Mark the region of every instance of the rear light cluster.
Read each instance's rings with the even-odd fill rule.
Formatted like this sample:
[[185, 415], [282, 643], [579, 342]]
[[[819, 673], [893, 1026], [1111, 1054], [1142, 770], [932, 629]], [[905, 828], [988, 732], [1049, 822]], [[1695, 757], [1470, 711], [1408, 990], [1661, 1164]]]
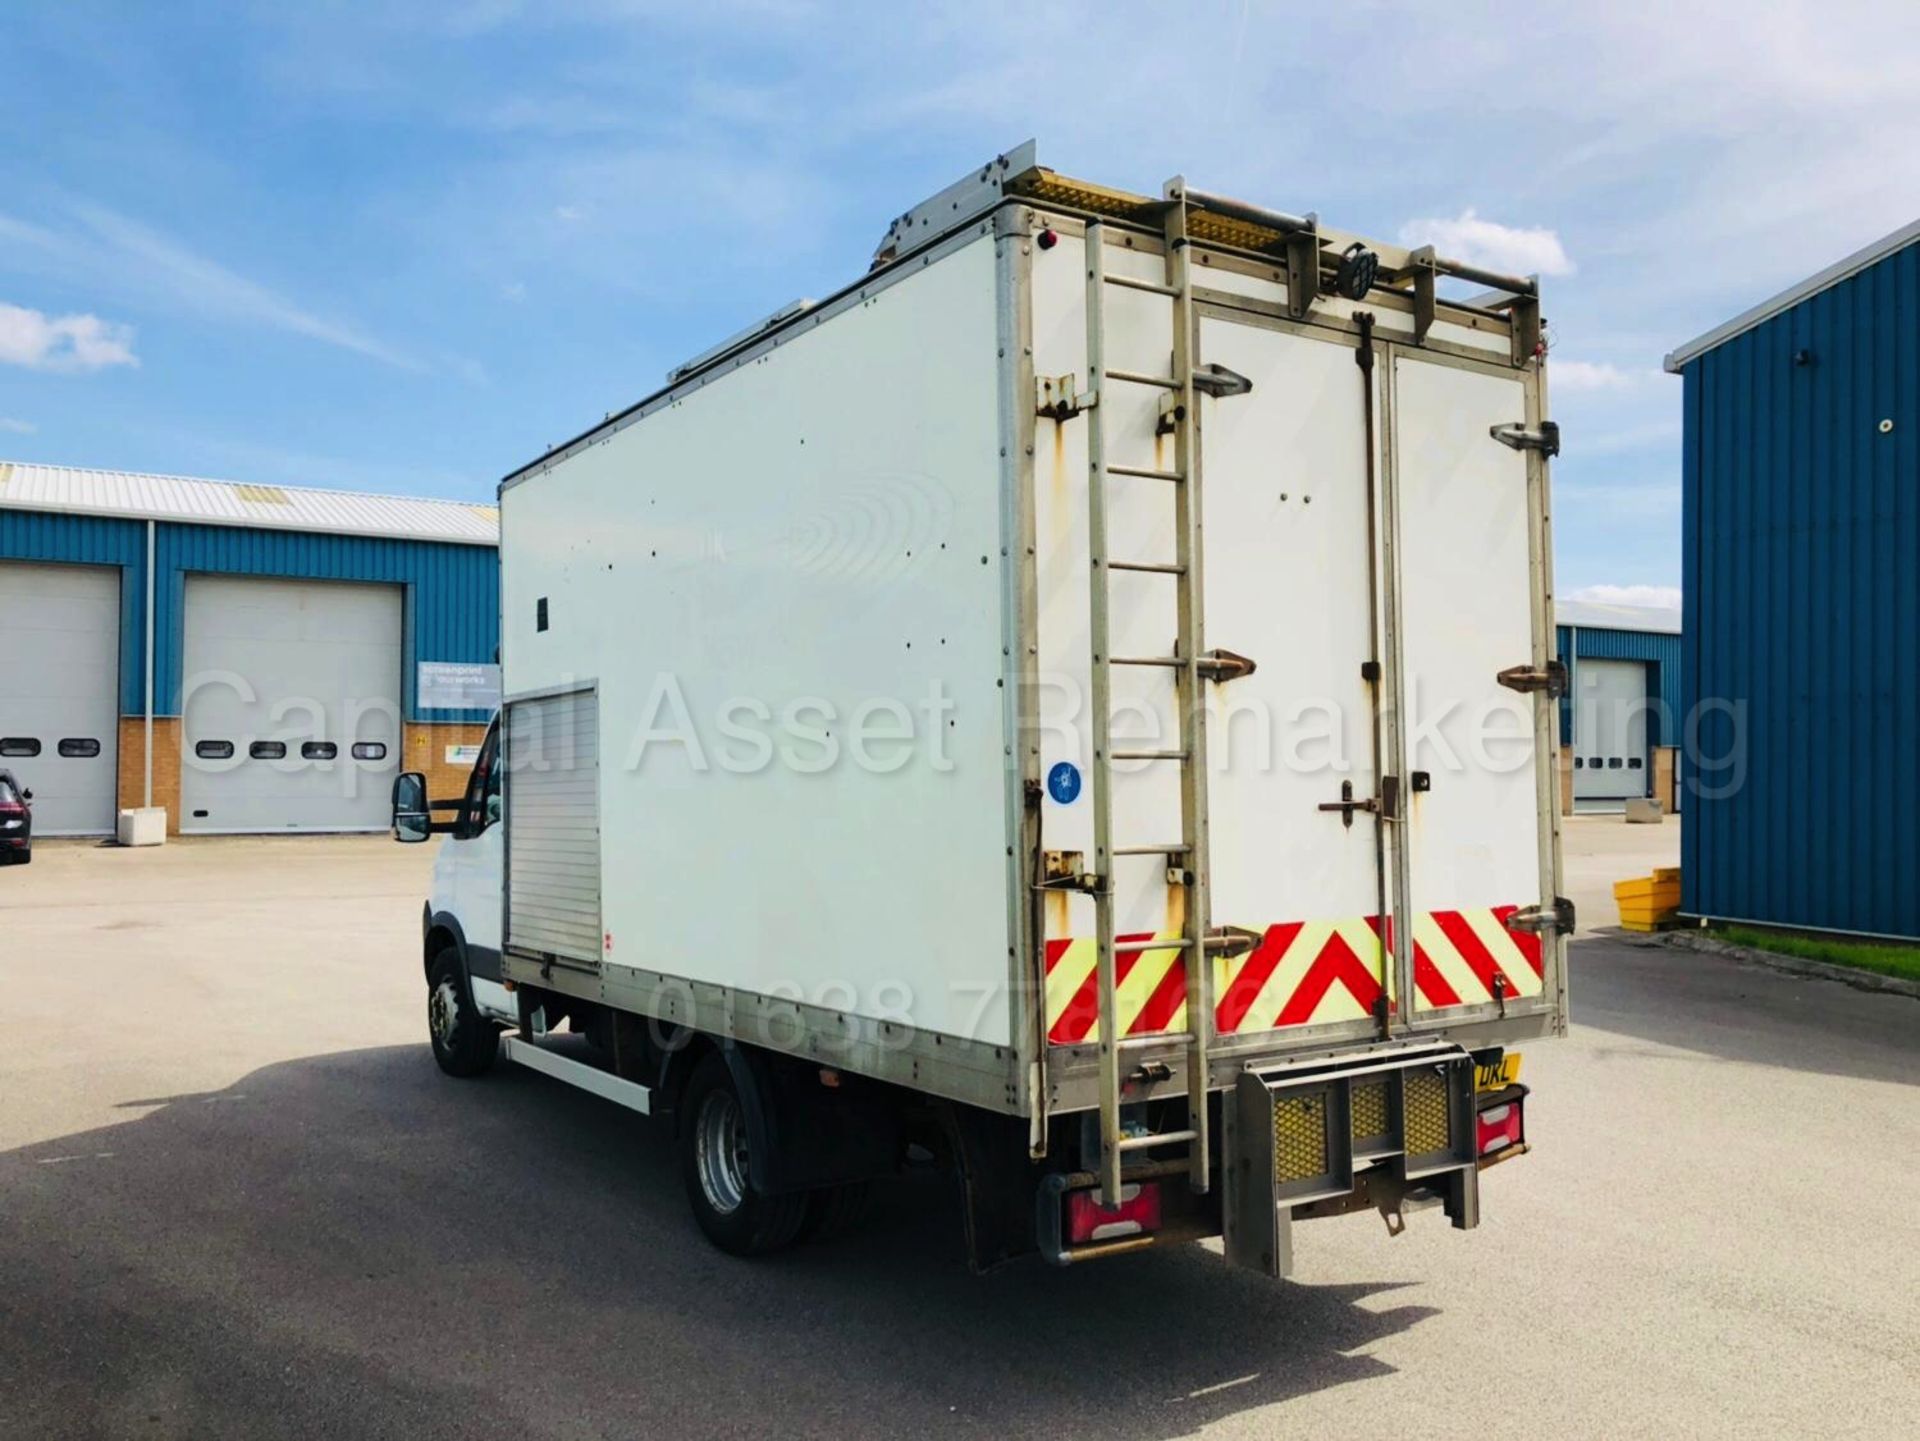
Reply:
[[1477, 1155], [1482, 1158], [1496, 1154], [1524, 1141], [1523, 1095], [1516, 1095], [1510, 1099], [1501, 1101], [1478, 1112]]
[[1068, 1241], [1074, 1245], [1150, 1233], [1158, 1230], [1162, 1222], [1161, 1195], [1157, 1181], [1122, 1186], [1120, 1205], [1110, 1208], [1100, 1205], [1098, 1191], [1085, 1190], [1068, 1192], [1067, 1199]]

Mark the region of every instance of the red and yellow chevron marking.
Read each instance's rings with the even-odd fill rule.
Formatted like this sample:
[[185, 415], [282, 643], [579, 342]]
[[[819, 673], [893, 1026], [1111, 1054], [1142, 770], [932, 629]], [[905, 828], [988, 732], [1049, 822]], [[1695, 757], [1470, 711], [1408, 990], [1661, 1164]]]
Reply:
[[[1230, 1034], [1365, 1018], [1375, 1013], [1383, 982], [1382, 928], [1375, 916], [1272, 924], [1248, 955], [1214, 962], [1217, 1031]], [[1524, 998], [1542, 992], [1544, 963], [1540, 937], [1505, 925], [1518, 906], [1421, 913], [1414, 924], [1416, 1009], [1426, 1011], [1492, 1001], [1495, 976], [1504, 976], [1507, 997]], [[1181, 950], [1166, 948], [1116, 956], [1116, 1004], [1123, 1035], [1177, 1032], [1186, 1029], [1186, 974]], [[1095, 946], [1091, 937], [1049, 939], [1046, 950], [1048, 1035], [1054, 1044], [1080, 1044], [1099, 1040]], [[1118, 937], [1121, 942], [1171, 938], [1171, 933], [1136, 933]], [[1392, 995], [1391, 967], [1386, 967], [1385, 984]]]
[[1544, 955], [1540, 937], [1535, 933], [1510, 929], [1507, 923], [1520, 907], [1507, 906], [1417, 914], [1413, 929], [1417, 1011], [1492, 1002], [1496, 976], [1504, 976], [1506, 998], [1524, 998], [1540, 994], [1544, 987]]
[[[1115, 958], [1117, 1016], [1123, 1034], [1148, 1034], [1186, 1030], [1186, 976], [1180, 949], [1118, 953]], [[1090, 937], [1049, 939], [1046, 944], [1046, 999], [1050, 1041], [1056, 1044], [1075, 1044], [1100, 1040], [1095, 941]], [[1117, 936], [1119, 942], [1171, 939], [1171, 935], [1141, 932]]]

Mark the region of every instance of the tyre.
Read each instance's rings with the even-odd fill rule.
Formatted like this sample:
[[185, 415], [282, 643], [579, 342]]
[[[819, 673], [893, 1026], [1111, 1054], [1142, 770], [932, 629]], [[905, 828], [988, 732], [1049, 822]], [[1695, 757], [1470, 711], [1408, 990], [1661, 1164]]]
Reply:
[[494, 1063], [498, 1050], [498, 1031], [474, 1004], [462, 959], [457, 949], [449, 945], [436, 953], [428, 972], [428, 1025], [435, 1060], [444, 1072], [455, 1077], [474, 1077], [485, 1073]]
[[762, 1255], [788, 1246], [798, 1237], [809, 1207], [806, 1192], [765, 1195], [752, 1187], [746, 1111], [724, 1055], [712, 1051], [697, 1064], [682, 1101], [680, 1142], [683, 1182], [696, 1220], [709, 1241], [722, 1251], [738, 1256]]

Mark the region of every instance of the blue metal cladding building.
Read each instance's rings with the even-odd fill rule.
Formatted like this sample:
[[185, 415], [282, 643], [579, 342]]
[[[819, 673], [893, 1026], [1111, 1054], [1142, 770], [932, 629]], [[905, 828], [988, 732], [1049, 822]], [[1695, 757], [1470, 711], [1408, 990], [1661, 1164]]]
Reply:
[[1920, 835], [1909, 800], [1920, 741], [1920, 222], [1914, 223], [1676, 351], [1666, 363], [1684, 382], [1684, 692], [1694, 712], [1689, 817], [1683, 840], [1683, 909], [1687, 914], [1789, 927], [1909, 938], [1920, 936]]
[[[93, 834], [110, 829], [118, 806], [165, 805], [172, 830], [233, 831], [368, 829], [383, 819], [385, 773], [400, 767], [428, 770], [442, 790], [457, 787], [456, 753], [477, 739], [491, 713], [485, 703], [448, 707], [418, 693], [421, 662], [444, 662], [435, 679], [497, 661], [499, 588], [497, 511], [490, 505], [0, 462], [0, 763], [35, 791], [36, 832]], [[341, 729], [343, 707], [388, 714], [378, 739]], [[328, 776], [361, 761], [357, 787], [327, 787]], [[201, 743], [235, 752], [192, 773]], [[297, 706], [324, 713], [306, 737]], [[188, 676], [189, 654], [197, 645], [201, 675]], [[309, 738], [320, 750], [303, 769], [302, 754]]]

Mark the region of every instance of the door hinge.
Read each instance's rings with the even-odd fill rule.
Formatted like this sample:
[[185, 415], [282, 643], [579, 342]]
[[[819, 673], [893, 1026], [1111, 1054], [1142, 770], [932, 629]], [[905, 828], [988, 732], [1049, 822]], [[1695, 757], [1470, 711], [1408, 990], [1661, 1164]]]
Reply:
[[1544, 692], [1547, 696], [1556, 698], [1565, 694], [1568, 687], [1568, 677], [1565, 665], [1557, 659], [1549, 661], [1543, 668], [1530, 665], [1513, 666], [1499, 672], [1495, 678], [1501, 686], [1524, 694]]
[[1217, 363], [1210, 363], [1196, 368], [1193, 375], [1193, 388], [1203, 394], [1216, 398], [1246, 394], [1252, 390], [1251, 379]]
[[1084, 853], [1079, 851], [1048, 850], [1043, 852], [1043, 877], [1038, 888], [1045, 890], [1064, 890], [1093, 893], [1100, 889], [1100, 876], [1085, 870]]
[[1264, 933], [1237, 926], [1224, 925], [1212, 927], [1205, 939], [1204, 946], [1207, 953], [1213, 957], [1234, 958], [1251, 953], [1264, 940]]
[[1560, 429], [1556, 421], [1541, 421], [1537, 428], [1529, 429], [1522, 423], [1511, 423], [1492, 426], [1489, 432], [1492, 438], [1515, 450], [1539, 450], [1549, 457], [1557, 457], [1560, 452]]
[[1574, 903], [1566, 897], [1555, 897], [1551, 904], [1525, 908], [1508, 917], [1505, 923], [1507, 929], [1539, 934], [1554, 932], [1570, 935], [1575, 931], [1576, 911]]
[[1036, 378], [1036, 415], [1060, 422], [1065, 422], [1097, 404], [1097, 397], [1091, 392], [1079, 392], [1076, 388], [1077, 378], [1073, 373], [1060, 376]]
[[1203, 679], [1219, 683], [1224, 683], [1250, 675], [1257, 669], [1257, 663], [1253, 659], [1228, 650], [1214, 649], [1199, 657], [1196, 667]]

